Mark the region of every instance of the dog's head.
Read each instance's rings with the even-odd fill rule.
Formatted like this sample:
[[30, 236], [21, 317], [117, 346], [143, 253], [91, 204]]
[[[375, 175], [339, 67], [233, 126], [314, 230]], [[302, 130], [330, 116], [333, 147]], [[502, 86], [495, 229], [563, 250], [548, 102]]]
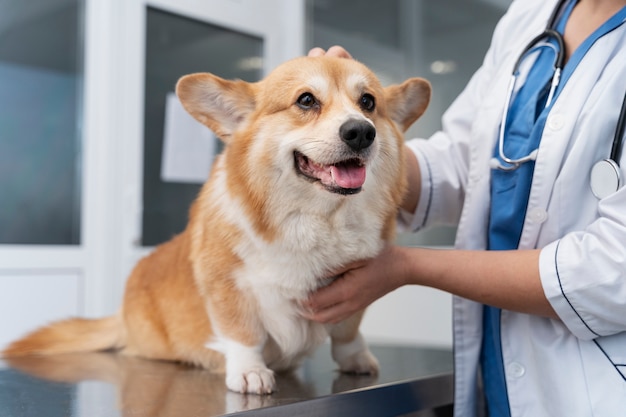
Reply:
[[[244, 186], [258, 207], [271, 198], [270, 193], [282, 188], [298, 199], [338, 201], [363, 191], [389, 193], [388, 189], [401, 189], [404, 182], [402, 134], [425, 110], [430, 98], [430, 84], [421, 78], [412, 78], [399, 85], [382, 87], [378, 79], [368, 68], [354, 60], [328, 57], [302, 57], [287, 62], [278, 67], [263, 80], [256, 83], [224, 80], [214, 75], [204, 73], [187, 75], [178, 82], [177, 93], [183, 105], [191, 115], [210, 128], [226, 143], [225, 157], [229, 188]], [[285, 196], [280, 196], [280, 204], [286, 204]], [[396, 205], [401, 196], [391, 198]]]

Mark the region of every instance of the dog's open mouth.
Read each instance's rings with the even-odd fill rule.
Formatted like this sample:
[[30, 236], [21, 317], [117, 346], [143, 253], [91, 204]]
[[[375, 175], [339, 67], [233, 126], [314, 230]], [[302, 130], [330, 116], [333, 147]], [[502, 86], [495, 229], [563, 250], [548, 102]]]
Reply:
[[296, 151], [294, 154], [295, 165], [297, 172], [309, 180], [314, 181], [319, 181], [328, 191], [344, 195], [355, 194], [360, 192], [365, 181], [366, 175], [366, 168], [363, 160], [357, 158], [353, 158], [341, 161], [331, 164], [321, 164], [314, 161], [303, 154]]

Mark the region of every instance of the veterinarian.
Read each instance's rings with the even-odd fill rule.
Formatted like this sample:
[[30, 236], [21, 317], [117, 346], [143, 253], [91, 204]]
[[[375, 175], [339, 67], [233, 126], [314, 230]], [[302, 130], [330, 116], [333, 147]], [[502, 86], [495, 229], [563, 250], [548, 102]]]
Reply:
[[[417, 139], [407, 142], [407, 159], [410, 188], [399, 217], [401, 224], [415, 232], [430, 225], [459, 223], [454, 251], [388, 246], [379, 257], [350, 265], [333, 284], [318, 291], [306, 303], [312, 319], [322, 322], [337, 322], [400, 286], [414, 284], [434, 287], [454, 294], [455, 416], [484, 415], [478, 404], [486, 403], [488, 416], [513, 416], [622, 417], [626, 415], [626, 186], [626, 160], [612, 150], [626, 86], [626, 0], [515, 0], [497, 27], [482, 66], [443, 117], [443, 129], [428, 140]], [[598, 176], [591, 170], [612, 155], [616, 160]], [[558, 54], [563, 53], [563, 66], [559, 81], [554, 69]], [[334, 46], [327, 53], [350, 58], [348, 51]], [[547, 29], [563, 34], [560, 41], [552, 33], [533, 40]], [[485, 401], [479, 398], [479, 379], [484, 386]], [[314, 56], [326, 53], [317, 47], [309, 52]], [[509, 91], [514, 66], [517, 78]]]

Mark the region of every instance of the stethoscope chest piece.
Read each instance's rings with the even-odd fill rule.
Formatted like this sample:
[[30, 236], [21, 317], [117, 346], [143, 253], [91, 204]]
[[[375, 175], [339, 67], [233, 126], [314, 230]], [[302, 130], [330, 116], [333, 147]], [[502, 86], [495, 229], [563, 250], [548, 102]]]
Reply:
[[619, 167], [616, 162], [611, 159], [604, 159], [595, 163], [591, 171], [590, 182], [592, 193], [599, 199], [606, 197], [619, 189], [621, 184], [621, 172]]

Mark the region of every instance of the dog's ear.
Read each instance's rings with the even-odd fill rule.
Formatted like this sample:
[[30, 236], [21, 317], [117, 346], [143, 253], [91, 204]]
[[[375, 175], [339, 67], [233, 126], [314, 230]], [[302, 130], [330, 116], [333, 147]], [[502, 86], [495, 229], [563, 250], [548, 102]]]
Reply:
[[198, 73], [184, 76], [177, 82], [176, 93], [184, 108], [197, 120], [210, 128], [224, 143], [229, 141], [233, 133], [237, 128], [255, 108], [255, 96], [252, 84], [239, 80], [229, 81], [208, 73]]
[[431, 96], [431, 86], [429, 82], [421, 78], [412, 78], [399, 85], [392, 85], [385, 88], [385, 100], [391, 117], [404, 132], [423, 114], [427, 107]]

